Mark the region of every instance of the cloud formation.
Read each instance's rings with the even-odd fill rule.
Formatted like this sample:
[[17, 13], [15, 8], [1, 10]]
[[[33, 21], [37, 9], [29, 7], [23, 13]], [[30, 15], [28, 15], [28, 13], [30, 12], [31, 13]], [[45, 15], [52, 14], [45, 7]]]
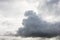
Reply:
[[[60, 6], [59, 6], [60, 5], [60, 0], [45, 0], [45, 1], [43, 0], [39, 2], [39, 5], [38, 8], [43, 8], [39, 10], [42, 10], [43, 9], [43, 10], [48, 11], [50, 12], [50, 14], [53, 14], [54, 15], [55, 14], [55, 15], [58, 14], [57, 12], [59, 12]], [[56, 12], [56, 11], [58, 11]]]
[[0, 0], [0, 34], [2, 34], [3, 32], [3, 34], [7, 32], [8, 31], [10, 31], [14, 33], [14, 31], [15, 33], [17, 29], [23, 25], [21, 23], [23, 18], [25, 18], [24, 15], [24, 11], [27, 10], [31, 10], [29, 9], [36, 10], [35, 7], [36, 2], [35, 4], [33, 3], [34, 4], [30, 4], [25, 0]]
[[34, 11], [30, 10], [25, 12], [25, 16], [29, 17], [27, 19], [23, 19], [23, 23], [22, 23], [24, 27], [23, 28], [19, 28], [17, 32], [17, 36], [18, 35], [25, 37], [49, 37], [47, 38], [52, 37], [54, 37], [60, 35], [60, 21], [59, 23], [57, 22], [53, 24], [54, 23], [49, 23], [41, 19]]

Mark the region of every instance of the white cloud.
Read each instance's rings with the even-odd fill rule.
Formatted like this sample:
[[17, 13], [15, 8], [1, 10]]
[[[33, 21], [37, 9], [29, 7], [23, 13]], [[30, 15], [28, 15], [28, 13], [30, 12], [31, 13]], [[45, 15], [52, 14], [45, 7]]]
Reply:
[[[24, 13], [26, 10], [31, 10], [31, 9], [36, 11], [35, 5], [36, 3], [31, 4], [31, 3], [28, 3], [27, 1], [24, 0], [22, 2], [21, 0], [0, 0], [0, 14], [1, 16], [0, 16], [0, 27], [1, 29], [0, 29], [0, 33], [5, 33], [7, 31], [15, 32], [18, 28], [22, 26], [22, 19], [26, 17], [24, 17]], [[1, 31], [2, 30], [2, 31]]]

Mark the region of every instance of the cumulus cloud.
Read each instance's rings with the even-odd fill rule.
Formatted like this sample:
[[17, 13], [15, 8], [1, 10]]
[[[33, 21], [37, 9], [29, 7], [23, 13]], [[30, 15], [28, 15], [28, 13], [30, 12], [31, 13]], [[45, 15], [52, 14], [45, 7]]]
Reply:
[[25, 16], [29, 17], [27, 19], [23, 19], [23, 23], [22, 23], [24, 27], [23, 28], [19, 28], [17, 32], [17, 36], [18, 35], [25, 37], [54, 37], [60, 35], [60, 21], [59, 23], [57, 22], [53, 24], [54, 23], [50, 23], [43, 20], [33, 11], [31, 9], [30, 11], [26, 11], [25, 14]]

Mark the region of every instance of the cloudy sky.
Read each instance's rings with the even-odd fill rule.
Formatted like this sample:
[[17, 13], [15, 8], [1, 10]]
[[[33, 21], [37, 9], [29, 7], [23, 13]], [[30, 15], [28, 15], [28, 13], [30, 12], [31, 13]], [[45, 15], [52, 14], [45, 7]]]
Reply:
[[60, 18], [60, 0], [0, 0], [0, 33], [2, 34], [3, 33], [10, 32], [14, 32], [19, 28], [23, 26], [22, 24], [22, 20], [25, 18], [24, 13], [25, 11], [30, 10], [35, 10], [33, 11], [37, 12], [38, 16], [41, 16], [43, 20], [49, 22], [54, 23], [55, 22], [59, 22]]
[[18, 28], [22, 26], [21, 22], [22, 24], [22, 21], [23, 17], [24, 19], [24, 12], [27, 10], [31, 10], [31, 9], [37, 12], [37, 9], [36, 8], [38, 4], [37, 2], [33, 3], [31, 0], [32, 3], [28, 3], [31, 1], [21, 0], [0, 0], [0, 33], [3, 34], [1, 33], [6, 33], [7, 31], [10, 32], [8, 31], [13, 32], [15, 32]]

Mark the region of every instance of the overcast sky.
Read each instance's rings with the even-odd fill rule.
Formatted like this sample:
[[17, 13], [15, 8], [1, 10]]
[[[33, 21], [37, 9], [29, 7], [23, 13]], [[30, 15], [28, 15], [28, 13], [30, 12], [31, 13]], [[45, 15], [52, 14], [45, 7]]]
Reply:
[[60, 5], [59, 7], [60, 3], [60, 0], [55, 1], [57, 0], [53, 1], [55, 0], [51, 1], [53, 0], [0, 0], [0, 32], [1, 34], [7, 32], [7, 31], [14, 32], [19, 28], [22, 27], [22, 19], [26, 18], [24, 16], [24, 12], [28, 10], [34, 10], [34, 11], [39, 13], [36, 13], [40, 15], [38, 16], [41, 16], [43, 20], [47, 21], [48, 22], [59, 22], [60, 18]]
[[18, 28], [22, 26], [21, 22], [22, 24], [22, 20], [24, 17], [24, 12], [27, 10], [31, 10], [31, 9], [37, 12], [37, 9], [36, 8], [38, 4], [37, 2], [33, 3], [29, 3], [30, 1], [27, 2], [26, 0], [0, 0], [0, 32], [1, 34], [6, 32], [7, 31], [15, 32]]

